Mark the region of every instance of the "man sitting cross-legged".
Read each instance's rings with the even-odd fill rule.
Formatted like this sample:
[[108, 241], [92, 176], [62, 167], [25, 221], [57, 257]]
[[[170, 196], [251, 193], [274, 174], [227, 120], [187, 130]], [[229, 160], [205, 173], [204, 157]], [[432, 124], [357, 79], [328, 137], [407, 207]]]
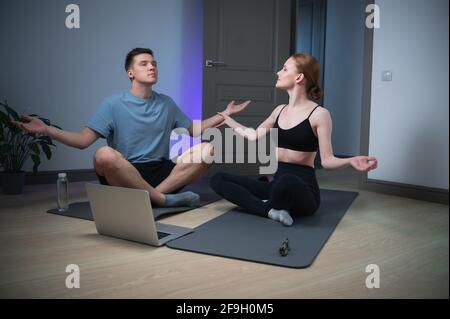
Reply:
[[[131, 83], [131, 89], [106, 98], [83, 130], [79, 132], [69, 132], [45, 124], [37, 118], [25, 115], [22, 122], [14, 122], [18, 127], [26, 131], [50, 136], [64, 144], [81, 149], [87, 148], [99, 138], [106, 138], [108, 146], [101, 147], [96, 151], [93, 161], [95, 169], [101, 183], [107, 185], [143, 189], [148, 191], [153, 204], [160, 206], [195, 206], [199, 200], [199, 196], [192, 192], [178, 193], [184, 186], [200, 177], [205, 171], [211, 161], [206, 159], [214, 154], [210, 143], [203, 143], [196, 145], [179, 156], [176, 163], [169, 159], [170, 134], [173, 129], [179, 127], [186, 128], [191, 136], [199, 135], [206, 129], [219, 125], [223, 120], [222, 116], [216, 115], [201, 122], [193, 122], [182, 112], [171, 98], [152, 90], [158, 79], [157, 65], [153, 52], [149, 49], [136, 48], [129, 52], [126, 58], [125, 67]], [[250, 102], [237, 105], [231, 102], [224, 112], [230, 115], [243, 110]]]

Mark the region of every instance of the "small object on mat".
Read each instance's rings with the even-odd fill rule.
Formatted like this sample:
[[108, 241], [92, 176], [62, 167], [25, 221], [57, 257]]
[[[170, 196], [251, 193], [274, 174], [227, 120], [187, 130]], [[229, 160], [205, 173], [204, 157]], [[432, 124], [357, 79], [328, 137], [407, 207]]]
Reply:
[[282, 243], [279, 249], [279, 252], [282, 257], [283, 255], [283, 257], [288, 255], [290, 250], [289, 243], [289, 241], [287, 237]]

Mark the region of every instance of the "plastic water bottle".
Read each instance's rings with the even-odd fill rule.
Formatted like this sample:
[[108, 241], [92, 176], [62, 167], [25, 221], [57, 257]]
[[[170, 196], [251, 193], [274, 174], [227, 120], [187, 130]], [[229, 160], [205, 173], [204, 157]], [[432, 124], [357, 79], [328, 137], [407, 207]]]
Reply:
[[68, 185], [68, 181], [66, 173], [60, 173], [58, 174], [57, 185], [57, 207], [58, 211], [66, 211], [69, 207], [69, 198]]

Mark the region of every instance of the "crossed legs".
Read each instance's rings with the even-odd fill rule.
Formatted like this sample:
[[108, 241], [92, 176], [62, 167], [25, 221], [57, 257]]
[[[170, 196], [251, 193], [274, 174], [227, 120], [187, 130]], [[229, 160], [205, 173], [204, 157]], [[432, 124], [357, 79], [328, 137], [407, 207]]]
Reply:
[[201, 143], [187, 150], [177, 158], [177, 163], [168, 177], [159, 184], [156, 188], [156, 190], [162, 193], [167, 193], [186, 185], [200, 178], [209, 167], [207, 163], [211, 163], [211, 160], [214, 154], [212, 145], [208, 143]]
[[168, 196], [175, 196], [179, 195], [166, 195], [165, 194], [181, 187], [199, 178], [205, 172], [208, 167], [207, 160], [201, 161], [202, 157], [206, 159], [208, 155], [213, 157], [213, 149], [211, 145], [207, 143], [203, 143], [197, 145], [186, 151], [178, 158], [176, 165], [170, 174], [165, 180], [155, 187], [151, 186], [148, 182], [144, 180], [136, 168], [117, 151], [110, 147], [105, 146], [98, 149], [94, 156], [94, 166], [96, 171], [100, 176], [104, 176], [110, 185], [115, 186], [143, 189], [149, 191], [150, 200], [157, 205], [162, 206], [167, 205]]
[[252, 178], [223, 173], [217, 173], [211, 180], [210, 184], [215, 192], [231, 202], [241, 207], [246, 208], [249, 213], [255, 214], [273, 219], [280, 222], [284, 225], [289, 226], [294, 222], [290, 214], [294, 217], [309, 216], [318, 208], [318, 204], [309, 186], [300, 178], [292, 174], [285, 174], [276, 177], [273, 182], [264, 182]]

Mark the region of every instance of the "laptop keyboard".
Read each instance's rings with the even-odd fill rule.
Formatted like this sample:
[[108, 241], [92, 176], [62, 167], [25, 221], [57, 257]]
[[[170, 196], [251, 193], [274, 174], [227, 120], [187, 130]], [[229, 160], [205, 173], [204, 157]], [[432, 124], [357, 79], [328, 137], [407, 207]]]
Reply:
[[158, 239], [161, 239], [165, 237], [171, 235], [168, 233], [166, 233], [158, 231], [157, 232]]

